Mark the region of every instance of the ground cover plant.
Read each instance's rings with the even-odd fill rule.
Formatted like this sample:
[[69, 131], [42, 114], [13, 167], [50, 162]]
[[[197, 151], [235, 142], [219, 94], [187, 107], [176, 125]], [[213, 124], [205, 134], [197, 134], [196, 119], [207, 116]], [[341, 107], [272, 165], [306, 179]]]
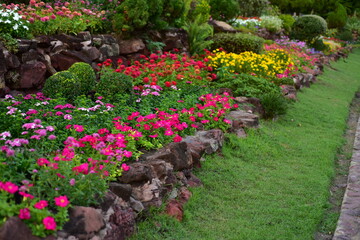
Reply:
[[157, 214], [141, 224], [138, 228], [138, 234], [131, 239], [221, 239], [225, 237], [229, 239], [313, 239], [313, 235], [322, 219], [329, 195], [328, 187], [334, 174], [334, 161], [338, 148], [343, 144], [342, 137], [348, 112], [348, 106], [359, 87], [358, 81], [360, 53], [358, 51], [345, 62], [341, 61], [333, 65], [337, 70], [327, 69], [315, 85], [299, 94], [299, 102], [295, 103], [284, 117], [274, 123], [262, 122], [262, 128], [258, 130], [248, 131], [249, 136], [241, 141], [231, 134], [224, 147], [222, 155], [208, 157], [202, 169], [196, 173], [202, 179], [204, 187], [192, 189], [193, 196], [185, 207], [185, 215], [182, 224], [166, 216]]

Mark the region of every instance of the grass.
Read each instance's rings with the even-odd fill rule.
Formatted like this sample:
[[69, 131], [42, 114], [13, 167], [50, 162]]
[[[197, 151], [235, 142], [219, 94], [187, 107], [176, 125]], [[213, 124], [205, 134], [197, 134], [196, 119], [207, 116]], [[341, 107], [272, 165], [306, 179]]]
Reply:
[[305, 89], [298, 94], [299, 101], [293, 104], [286, 115], [275, 122], [262, 122], [260, 130], [249, 130], [247, 139], [238, 139], [233, 135], [229, 135], [221, 155], [207, 156], [202, 169], [196, 171], [196, 175], [203, 181], [204, 187], [190, 189], [194, 195], [185, 206], [185, 219], [180, 223], [157, 212], [138, 225], [138, 234], [131, 239], [195, 239], [217, 240], [224, 239], [255, 240], [286, 239], [313, 240], [313, 235], [323, 218], [325, 210], [328, 208], [329, 188], [335, 173], [335, 159], [339, 149], [344, 143], [343, 135], [346, 129], [346, 120], [348, 116], [349, 105], [360, 85], [360, 53], [358, 49], [345, 63], [341, 60], [333, 65], [338, 71], [328, 69], [310, 89]]

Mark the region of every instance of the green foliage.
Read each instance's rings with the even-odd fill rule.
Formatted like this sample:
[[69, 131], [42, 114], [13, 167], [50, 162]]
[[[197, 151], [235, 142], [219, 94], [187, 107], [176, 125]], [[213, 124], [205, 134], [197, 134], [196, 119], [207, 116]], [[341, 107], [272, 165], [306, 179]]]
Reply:
[[242, 16], [251, 17], [257, 16], [261, 16], [266, 9], [269, 5], [269, 2], [266, 0], [238, 0], [238, 1], [240, 8], [240, 13]]
[[198, 20], [202, 23], [204, 23], [208, 21], [210, 17], [210, 10], [211, 8], [209, 3], [208, 0], [192, 0], [191, 2], [190, 9], [188, 15], [188, 19], [190, 22], [194, 22], [197, 18], [201, 18]]
[[346, 30], [341, 32], [336, 36], [336, 37], [341, 40], [346, 41], [353, 41], [353, 36], [351, 31]]
[[275, 92], [271, 92], [261, 95], [260, 98], [261, 104], [264, 109], [264, 112], [263, 117], [266, 119], [272, 119], [277, 116], [285, 114], [288, 107], [288, 103], [281, 93]]
[[345, 29], [354, 33], [360, 33], [360, 19], [358, 17], [354, 16], [353, 17], [349, 17], [347, 20], [347, 22], [345, 26]]
[[79, 81], [79, 90], [82, 94], [86, 94], [90, 91], [94, 89], [96, 82], [96, 77], [95, 73], [93, 69], [89, 64], [82, 62], [78, 62], [74, 64], [67, 70], [70, 72], [77, 76], [77, 77]]
[[279, 17], [282, 21], [283, 25], [282, 25], [284, 29], [286, 34], [289, 34], [291, 31], [292, 27], [295, 22], [294, 16], [293, 18], [290, 14], [282, 14], [280, 15], [279, 16]]
[[279, 17], [275, 16], [262, 16], [261, 19], [260, 26], [267, 29], [270, 32], [275, 33], [280, 31], [282, 27], [282, 21]]
[[214, 42], [211, 40], [206, 40], [213, 35], [213, 27], [211, 26], [207, 23], [203, 23], [201, 19], [202, 19], [201, 15], [198, 15], [194, 22], [190, 22], [185, 25], [184, 28], [188, 34], [190, 55], [191, 54], [192, 55], [201, 53], [204, 49], [208, 48]]
[[316, 15], [305, 15], [303, 16], [298, 18], [293, 25], [292, 34], [291, 34], [293, 38], [303, 41], [307, 41], [308, 43], [317, 38], [321, 35], [326, 33], [327, 28], [327, 24], [325, 20], [321, 17]]
[[9, 51], [13, 53], [16, 53], [18, 50], [18, 43], [16, 39], [12, 37], [9, 33], [0, 33], [0, 42], [2, 42], [3, 43], [5, 48]]
[[230, 33], [219, 33], [214, 35], [212, 40], [214, 41], [210, 48], [214, 49], [223, 48], [224, 50], [228, 52], [239, 53], [247, 51], [251, 51], [256, 53], [260, 53], [262, 51], [263, 47], [264, 39], [253, 35], [241, 33], [232, 34]]
[[279, 87], [273, 83], [263, 78], [252, 76], [248, 74], [243, 73], [237, 74], [231, 74], [226, 71], [224, 75], [219, 74], [220, 80], [213, 82], [215, 88], [227, 88], [232, 89], [234, 96], [256, 97], [260, 97], [266, 93], [276, 93], [280, 95], [281, 91]]
[[237, 0], [210, 0], [210, 4], [211, 8], [210, 13], [212, 18], [217, 20], [226, 21], [230, 20], [234, 18], [239, 15], [240, 8], [239, 4]]
[[79, 96], [83, 94], [81, 91], [81, 87], [80, 86], [78, 77], [76, 75], [69, 71], [61, 71], [48, 78], [45, 83], [43, 90], [43, 93], [48, 97], [52, 98], [59, 97], [63, 97], [67, 99], [68, 101], [73, 102], [77, 96]]
[[118, 97], [115, 95], [125, 95], [129, 94], [132, 95], [133, 88], [132, 79], [130, 76], [124, 75], [126, 74], [116, 72], [112, 69], [107, 68], [103, 68], [100, 73], [100, 80], [96, 86], [96, 92], [107, 99], [112, 100], [114, 100]]
[[344, 27], [346, 23], [347, 19], [347, 13], [345, 8], [342, 4], [338, 3], [337, 2], [337, 6], [335, 10], [329, 13], [327, 19], [328, 27], [331, 28], [339, 28], [339, 29]]

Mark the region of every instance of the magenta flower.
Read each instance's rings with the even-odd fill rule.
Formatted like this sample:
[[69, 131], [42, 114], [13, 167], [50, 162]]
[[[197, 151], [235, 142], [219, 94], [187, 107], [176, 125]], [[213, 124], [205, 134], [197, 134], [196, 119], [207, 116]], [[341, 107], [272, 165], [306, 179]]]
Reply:
[[55, 200], [55, 204], [60, 207], [64, 207], [68, 206], [70, 202], [69, 201], [67, 198], [68, 197], [64, 195], [64, 196], [55, 197], [54, 200]]
[[34, 203], [34, 207], [38, 209], [42, 209], [48, 206], [48, 202], [44, 200], [41, 200], [35, 204]]
[[56, 228], [57, 226], [54, 218], [50, 216], [46, 217], [43, 220], [43, 224], [45, 229], [50, 230], [56, 230]]
[[22, 219], [30, 219], [31, 217], [30, 210], [27, 208], [23, 208], [25, 209], [20, 209], [19, 212], [19, 218]]

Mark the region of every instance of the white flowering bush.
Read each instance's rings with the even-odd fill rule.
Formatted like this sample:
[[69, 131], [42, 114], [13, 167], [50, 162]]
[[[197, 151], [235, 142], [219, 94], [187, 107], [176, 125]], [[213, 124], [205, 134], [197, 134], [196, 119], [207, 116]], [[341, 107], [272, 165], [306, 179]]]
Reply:
[[0, 32], [9, 34], [13, 37], [20, 37], [18, 38], [26, 37], [28, 34], [29, 29], [28, 25], [29, 23], [25, 20], [23, 20], [21, 15], [16, 12], [16, 9], [13, 10], [9, 9], [1, 9], [0, 7]]
[[280, 31], [281, 30], [283, 21], [277, 16], [262, 16], [260, 17], [261, 21], [260, 27], [265, 28], [270, 32], [275, 33]]

